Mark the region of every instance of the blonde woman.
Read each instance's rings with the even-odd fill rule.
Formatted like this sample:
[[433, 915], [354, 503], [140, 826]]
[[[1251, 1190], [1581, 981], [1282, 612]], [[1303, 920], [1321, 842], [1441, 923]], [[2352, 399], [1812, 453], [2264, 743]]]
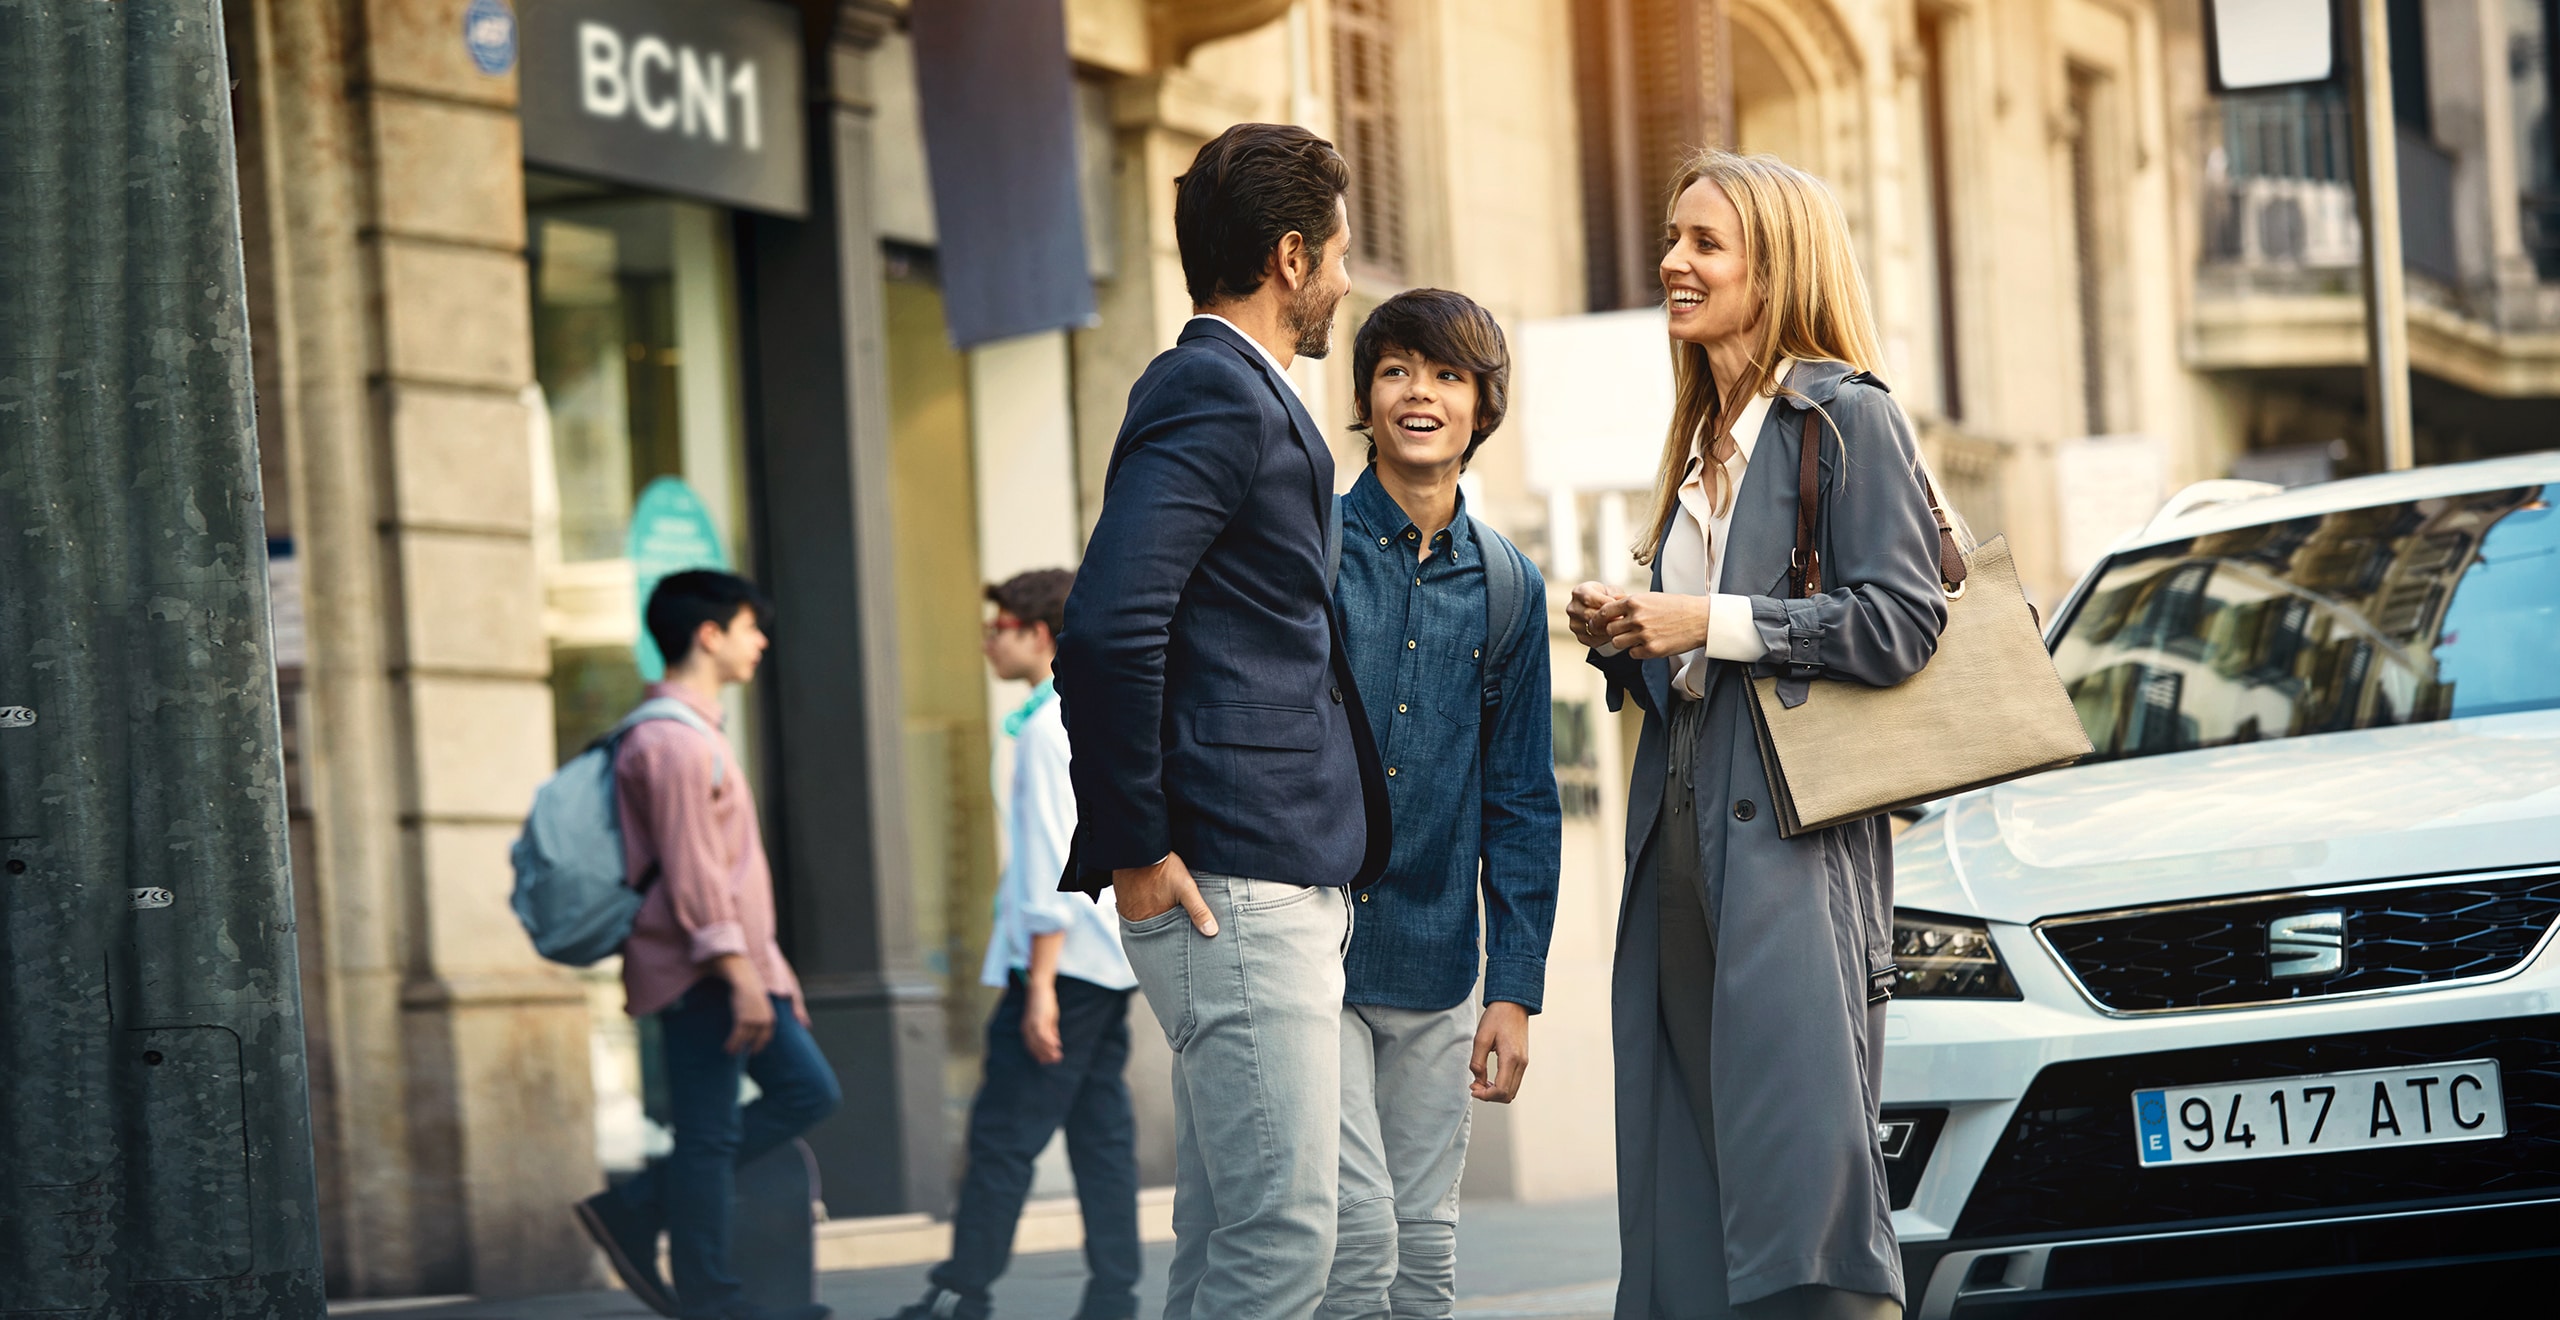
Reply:
[[[1652, 590], [1631, 595], [1596, 582], [1578, 586], [1567, 609], [1572, 629], [1610, 680], [1612, 707], [1631, 697], [1645, 710], [1628, 809], [1629, 864], [1613, 985], [1622, 1251], [1617, 1320], [1899, 1316], [1905, 1291], [1876, 1135], [1884, 1003], [1891, 984], [1889, 834], [1881, 817], [1782, 840], [1748, 712], [1750, 675], [1778, 675], [1790, 705], [1825, 683], [1895, 684], [1927, 664], [1945, 620], [1933, 518], [1913, 436], [1883, 385], [1870, 305], [1837, 202], [1821, 182], [1772, 158], [1702, 152], [1676, 177], [1661, 270], [1676, 368], [1676, 404], [1646, 533], [1634, 554], [1652, 568]], [[1821, 593], [1798, 599], [1790, 591], [1801, 447], [1809, 415], [1819, 431]]]

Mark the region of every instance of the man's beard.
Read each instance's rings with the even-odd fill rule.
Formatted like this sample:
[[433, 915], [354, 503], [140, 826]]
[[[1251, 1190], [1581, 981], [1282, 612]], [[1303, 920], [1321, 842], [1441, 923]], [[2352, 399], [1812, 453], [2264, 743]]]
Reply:
[[1328, 355], [1333, 337], [1334, 315], [1341, 299], [1341, 294], [1330, 293], [1311, 282], [1294, 297], [1285, 309], [1285, 324], [1294, 336], [1293, 352], [1295, 356], [1321, 360]]

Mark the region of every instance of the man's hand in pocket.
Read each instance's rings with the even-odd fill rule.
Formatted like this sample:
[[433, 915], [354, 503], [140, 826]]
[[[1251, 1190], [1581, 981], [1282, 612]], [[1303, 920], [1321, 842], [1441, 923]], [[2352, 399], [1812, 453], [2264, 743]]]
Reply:
[[1186, 910], [1193, 925], [1203, 937], [1216, 937], [1219, 926], [1201, 895], [1193, 875], [1178, 854], [1169, 853], [1153, 866], [1114, 870], [1113, 887], [1117, 911], [1126, 922], [1136, 923], [1155, 917], [1178, 906]]

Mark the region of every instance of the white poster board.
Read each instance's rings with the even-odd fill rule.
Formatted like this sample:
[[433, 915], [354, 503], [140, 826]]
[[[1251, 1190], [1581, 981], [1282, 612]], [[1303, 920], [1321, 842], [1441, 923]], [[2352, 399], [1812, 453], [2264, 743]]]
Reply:
[[1526, 454], [1526, 482], [1531, 492], [1647, 490], [1653, 485], [1671, 415], [1673, 392], [1669, 341], [1660, 307], [1523, 322], [1514, 337], [1513, 402], [1505, 433], [1516, 427]]

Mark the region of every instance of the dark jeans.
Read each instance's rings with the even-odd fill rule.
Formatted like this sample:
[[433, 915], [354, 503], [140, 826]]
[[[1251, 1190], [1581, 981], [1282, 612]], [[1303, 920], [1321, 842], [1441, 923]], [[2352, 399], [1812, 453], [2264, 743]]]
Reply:
[[988, 1023], [985, 1076], [971, 1111], [967, 1172], [953, 1220], [954, 1255], [931, 1272], [932, 1285], [979, 1300], [1008, 1264], [1019, 1216], [1032, 1182], [1035, 1160], [1062, 1124], [1082, 1215], [1089, 1278], [1079, 1316], [1087, 1320], [1113, 1320], [1134, 1315], [1141, 1259], [1136, 1212], [1135, 1125], [1125, 1071], [1130, 1046], [1127, 1019], [1130, 995], [1065, 976], [1056, 979], [1063, 1061], [1046, 1067], [1034, 1061], [1020, 1035], [1027, 991], [1018, 972]]
[[[775, 996], [775, 1032], [766, 1046], [754, 1055], [728, 1053], [724, 1047], [734, 1024], [729, 985], [718, 978], [704, 978], [675, 1005], [659, 1014], [675, 1148], [666, 1159], [618, 1189], [628, 1203], [661, 1219], [667, 1227], [674, 1285], [684, 1317], [717, 1317], [738, 1302], [742, 1287], [729, 1262], [736, 1168], [804, 1133], [836, 1108], [842, 1096], [832, 1069], [786, 999]], [[762, 1094], [752, 1105], [739, 1105], [740, 1077], [753, 1077]]]

